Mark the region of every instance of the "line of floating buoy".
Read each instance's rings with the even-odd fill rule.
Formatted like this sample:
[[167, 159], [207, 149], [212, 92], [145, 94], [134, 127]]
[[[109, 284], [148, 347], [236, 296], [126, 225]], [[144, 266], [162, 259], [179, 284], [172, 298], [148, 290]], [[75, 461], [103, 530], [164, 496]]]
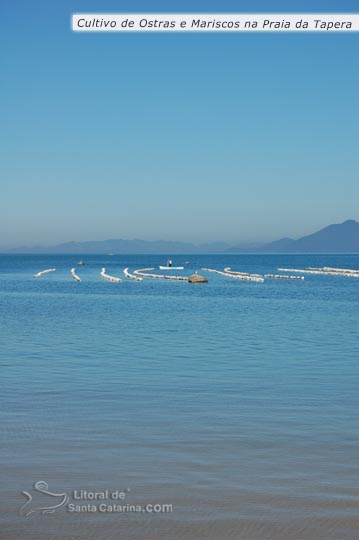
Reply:
[[298, 280], [304, 280], [304, 276], [297, 276], [285, 275], [269, 274], [265, 274], [264, 276], [265, 278], [276, 279], [281, 279]]
[[243, 274], [239, 274], [231, 272], [226, 272], [213, 269], [206, 268], [202, 268], [203, 271], [213, 272], [214, 273], [228, 277], [245, 281], [256, 282], [264, 283], [264, 279], [263, 277], [259, 277], [259, 275]]
[[156, 274], [150, 273], [156, 268], [145, 268], [143, 269], [139, 269], [134, 271], [134, 274], [138, 276], [147, 277], [155, 279], [163, 279], [181, 281], [188, 281], [188, 277], [184, 276], [178, 276], [168, 275]]
[[122, 279], [117, 277], [111, 276], [107, 274], [106, 273], [106, 269], [104, 268], [101, 269], [100, 275], [102, 278], [111, 282], [119, 283], [122, 282]]
[[50, 268], [52, 269], [48, 269], [41, 271], [34, 275], [34, 278], [38, 278], [42, 276], [43, 275], [56, 271], [56, 269], [54, 268]]
[[73, 278], [76, 282], [81, 282], [81, 278], [76, 274], [76, 272], [75, 268], [72, 268], [71, 271], [70, 271]]
[[[350, 273], [359, 274], [359, 269], [347, 269], [328, 267], [321, 267], [323, 268], [319, 268], [321, 270], [331, 272], [336, 271], [334, 272], [346, 273]], [[317, 270], [319, 269], [317, 268], [314, 268], [308, 267], [308, 269], [312, 269]]]
[[359, 278], [359, 270], [351, 270], [349, 271], [345, 269], [327, 268], [329, 267], [315, 268], [309, 267], [305, 269], [285, 268], [278, 268], [279, 271], [304, 273], [322, 275], [342, 276], [347, 277], [354, 277]]
[[224, 272], [230, 274], [243, 276], [260, 277], [264, 277], [260, 274], [255, 274], [246, 272], [234, 271], [230, 268], [232, 267], [226, 267], [225, 269], [224, 267]]
[[143, 278], [130, 273], [128, 268], [125, 268], [123, 271], [125, 276], [130, 279], [140, 282], [141, 281], [143, 281]]

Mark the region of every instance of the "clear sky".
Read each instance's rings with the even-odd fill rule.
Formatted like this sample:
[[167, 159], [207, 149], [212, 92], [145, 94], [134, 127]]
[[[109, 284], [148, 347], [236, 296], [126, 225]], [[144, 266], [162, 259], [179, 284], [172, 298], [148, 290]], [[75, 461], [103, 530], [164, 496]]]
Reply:
[[11, 1], [3, 2], [0, 11], [2, 64], [0, 89], [2, 154], [0, 168], [2, 187], [0, 201], [0, 247], [53, 244], [64, 241], [115, 238], [171, 239], [198, 242], [222, 241], [237, 242], [271, 240], [283, 236], [298, 237], [332, 223], [358, 217], [359, 137], [359, 34], [270, 34], [260, 33], [240, 34], [73, 33], [69, 27], [72, 12], [359, 12], [359, 1], [304, 0], [282, 1], [116, 0]]

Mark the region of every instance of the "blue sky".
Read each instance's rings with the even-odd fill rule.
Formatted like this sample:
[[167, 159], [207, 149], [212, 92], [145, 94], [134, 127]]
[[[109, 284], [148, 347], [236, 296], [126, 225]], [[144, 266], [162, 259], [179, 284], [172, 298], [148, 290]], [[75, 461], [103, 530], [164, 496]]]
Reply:
[[49, 244], [70, 240], [117, 238], [169, 239], [202, 242], [217, 241], [240, 242], [275, 239], [284, 235], [298, 237], [333, 222], [358, 217], [359, 129], [359, 34], [215, 34], [138, 34], [74, 34], [69, 27], [72, 12], [290, 12], [319, 12], [358, 12], [358, 2], [348, 1], [190, 1], [93, 1], [29, 2], [13, 0], [1, 6], [1, 49], [6, 51], [0, 88], [2, 112], [2, 155], [0, 170], [3, 188], [0, 200], [0, 247]]

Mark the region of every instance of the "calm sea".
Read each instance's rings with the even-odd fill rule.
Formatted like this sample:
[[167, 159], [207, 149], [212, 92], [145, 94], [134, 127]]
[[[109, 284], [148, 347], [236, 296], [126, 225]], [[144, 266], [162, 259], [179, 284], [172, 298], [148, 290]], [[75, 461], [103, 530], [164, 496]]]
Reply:
[[[103, 281], [98, 274], [104, 265], [109, 274], [121, 276], [124, 266], [133, 269], [165, 264], [167, 256], [94, 256], [0, 255], [1, 389], [1, 539], [8, 540], [320, 540], [355, 540], [359, 537], [358, 436], [358, 279], [307, 274], [304, 281], [267, 280], [264, 284], [243, 282], [208, 273], [209, 283], [202, 285], [148, 279], [141, 283], [126, 280], [119, 285]], [[190, 273], [204, 266], [221, 269], [225, 266], [256, 273], [276, 273], [278, 267], [334, 266], [359, 269], [359, 255], [190, 255], [173, 257], [175, 265], [191, 261], [184, 273]], [[69, 270], [81, 257], [87, 265], [77, 268], [83, 282], [73, 282]], [[74, 499], [81, 492], [104, 493], [105, 500]], [[32, 274], [53, 266], [57, 271], [35, 280]], [[48, 514], [42, 510], [62, 503], [67, 495], [67, 502]], [[39, 481], [47, 484], [45, 492], [33, 487]], [[72, 503], [79, 511], [69, 511]]]

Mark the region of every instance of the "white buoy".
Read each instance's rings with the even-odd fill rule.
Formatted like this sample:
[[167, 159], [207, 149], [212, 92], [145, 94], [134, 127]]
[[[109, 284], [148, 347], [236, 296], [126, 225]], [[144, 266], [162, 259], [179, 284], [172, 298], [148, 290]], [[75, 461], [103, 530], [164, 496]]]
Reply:
[[125, 268], [123, 271], [125, 276], [130, 279], [140, 282], [143, 281], [143, 278], [130, 273], [128, 268]]
[[122, 279], [117, 277], [111, 276], [107, 274], [106, 273], [106, 269], [104, 268], [101, 269], [100, 275], [102, 278], [111, 282], [118, 283], [122, 282]]
[[275, 279], [279, 279], [296, 280], [304, 280], [304, 276], [297, 276], [285, 275], [269, 274], [265, 274], [265, 278]]
[[213, 272], [214, 273], [228, 277], [244, 281], [246, 281], [262, 283], [264, 282], [264, 278], [258, 275], [241, 273], [227, 272], [217, 270], [208, 268], [202, 268], [203, 271]]
[[260, 277], [264, 277], [260, 274], [256, 274], [245, 272], [236, 271], [232, 271], [230, 267], [227, 267], [223, 269], [226, 274], [231, 274], [241, 276]]
[[359, 278], [359, 270], [342, 269], [338, 268], [323, 267], [319, 268], [309, 267], [305, 269], [287, 268], [278, 268], [279, 271], [282, 271], [296, 273], [303, 273], [321, 275], [327, 275], [338, 276]]
[[34, 278], [38, 278], [42, 276], [43, 275], [56, 271], [56, 269], [54, 268], [50, 268], [52, 269], [49, 269], [41, 271], [34, 275]]
[[71, 274], [73, 278], [76, 282], [81, 282], [81, 278], [76, 274], [76, 272], [75, 268], [72, 268], [71, 270]]
[[177, 281], [188, 281], [188, 277], [184, 276], [163, 275], [159, 274], [155, 274], [151, 273], [154, 269], [155, 268], [145, 268], [143, 269], [139, 269], [134, 271], [134, 274], [140, 276], [156, 279], [176, 280]]

